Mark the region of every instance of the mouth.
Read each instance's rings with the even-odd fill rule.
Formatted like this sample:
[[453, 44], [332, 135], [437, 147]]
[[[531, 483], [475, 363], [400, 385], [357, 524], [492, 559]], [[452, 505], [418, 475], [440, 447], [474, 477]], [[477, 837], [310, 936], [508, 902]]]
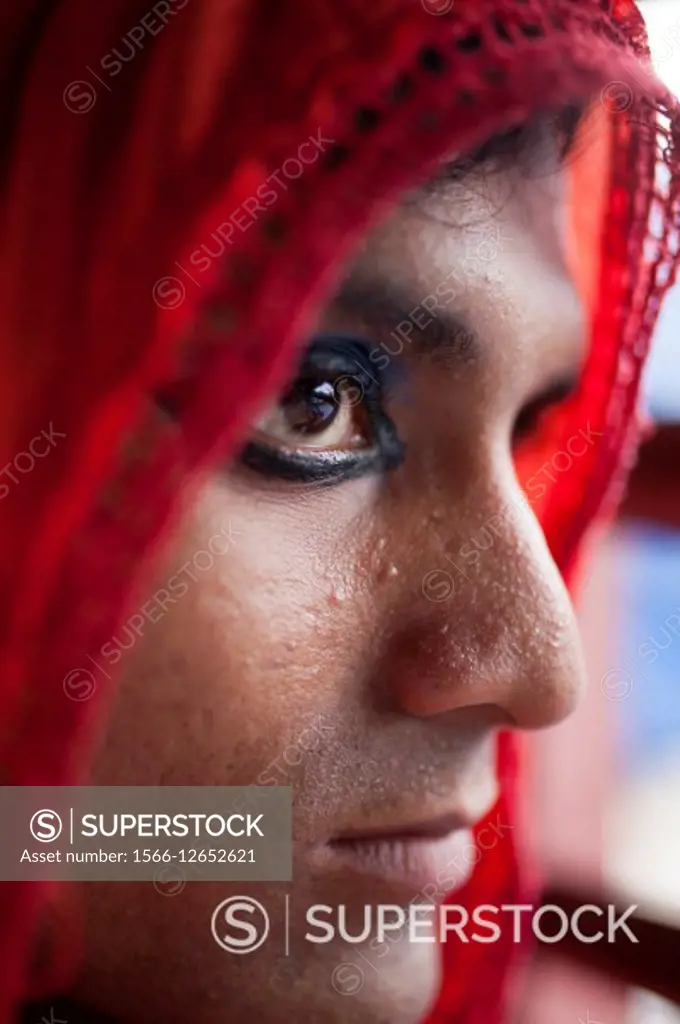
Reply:
[[411, 896], [421, 893], [431, 901], [441, 902], [446, 894], [462, 887], [469, 879], [479, 856], [474, 843], [472, 829], [473, 823], [460, 816], [448, 816], [391, 828], [342, 833], [328, 842], [325, 848], [330, 866], [365, 878], [373, 884], [378, 881], [392, 887], [411, 890]]

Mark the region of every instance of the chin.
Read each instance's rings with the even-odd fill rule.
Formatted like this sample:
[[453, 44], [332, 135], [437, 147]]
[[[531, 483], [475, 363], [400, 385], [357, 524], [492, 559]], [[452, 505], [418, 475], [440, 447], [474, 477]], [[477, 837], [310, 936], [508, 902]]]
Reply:
[[[188, 885], [176, 898], [165, 898], [145, 883], [124, 894], [126, 884], [89, 883], [91, 900], [92, 925], [80, 982], [74, 994], [83, 1004], [108, 1016], [118, 1024], [146, 1024], [150, 1020], [162, 1020], [164, 1024], [185, 1024], [189, 1020], [202, 1024], [275, 1024], [290, 1020], [314, 1024], [417, 1024], [424, 1019], [437, 997], [441, 978], [441, 946], [409, 942], [406, 934], [379, 942], [370, 938], [358, 945], [335, 936], [330, 942], [318, 945], [303, 940], [301, 915], [290, 929], [289, 955], [285, 956], [284, 894], [279, 886], [249, 885], [246, 891], [269, 908], [271, 928], [266, 943], [246, 955], [234, 955], [221, 948], [209, 933], [210, 915], [217, 905], [240, 888], [208, 882]], [[333, 901], [313, 885], [304, 895], [299, 889], [291, 899], [291, 913], [312, 903]]]
[[[425, 1019], [439, 991], [441, 951], [437, 947], [411, 946], [405, 940], [386, 949], [339, 946], [329, 950], [325, 962], [308, 966], [310, 985], [307, 998], [291, 1009], [290, 1018], [308, 1021], [313, 1020], [352, 1024], [417, 1024]], [[286, 1015], [272, 1017], [272, 1022], [287, 1019]]]
[[[441, 950], [435, 946], [411, 946], [405, 941], [386, 947], [354, 946], [338, 943], [294, 957], [266, 962], [252, 968], [262, 982], [247, 991], [247, 981], [243, 976], [243, 1000], [228, 1021], [239, 1024], [256, 1020], [262, 1024], [277, 1024], [289, 1020], [303, 1021], [307, 1024], [418, 1024], [426, 1018], [437, 996], [441, 979]], [[202, 1024], [224, 1024], [224, 1017], [202, 1017]]]

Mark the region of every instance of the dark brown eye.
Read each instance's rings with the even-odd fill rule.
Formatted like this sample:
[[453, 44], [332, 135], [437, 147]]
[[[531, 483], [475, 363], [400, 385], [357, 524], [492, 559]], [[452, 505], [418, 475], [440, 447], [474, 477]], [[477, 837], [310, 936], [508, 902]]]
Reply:
[[317, 434], [330, 427], [338, 412], [338, 406], [333, 385], [329, 380], [317, 383], [297, 382], [280, 402], [280, 412], [290, 430], [303, 435]]
[[360, 382], [349, 377], [340, 377], [335, 380], [327, 379], [299, 378], [290, 388], [287, 393], [256, 422], [253, 441], [265, 442], [268, 446], [296, 450], [313, 448], [334, 450], [364, 447], [370, 443], [370, 426], [363, 404], [363, 392]]
[[404, 461], [405, 448], [385, 407], [387, 396], [384, 370], [378, 368], [371, 356], [376, 347], [363, 338], [330, 334], [317, 336], [311, 340], [300, 362], [296, 379], [254, 421], [240, 456], [241, 464], [259, 475], [298, 484], [335, 484], [365, 476], [383, 474], [398, 468]]

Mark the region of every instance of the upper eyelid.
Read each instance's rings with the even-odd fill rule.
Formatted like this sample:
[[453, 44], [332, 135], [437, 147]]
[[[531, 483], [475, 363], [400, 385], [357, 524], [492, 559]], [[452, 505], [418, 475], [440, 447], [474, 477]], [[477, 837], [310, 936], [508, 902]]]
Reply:
[[320, 333], [315, 335], [310, 342], [301, 363], [299, 372], [337, 372], [341, 375], [353, 376], [363, 383], [368, 379], [375, 388], [376, 392], [387, 394], [403, 383], [406, 371], [402, 361], [398, 363], [393, 359], [385, 366], [371, 359], [372, 355], [385, 356], [381, 345], [370, 332], [352, 334], [344, 333]]
[[359, 355], [364, 353], [368, 354], [375, 346], [371, 339], [352, 334], [342, 333], [318, 333], [311, 338], [305, 351], [301, 364], [302, 371], [307, 368], [332, 370], [334, 361], [341, 365], [337, 367], [342, 370], [351, 360], [358, 368], [363, 368]]

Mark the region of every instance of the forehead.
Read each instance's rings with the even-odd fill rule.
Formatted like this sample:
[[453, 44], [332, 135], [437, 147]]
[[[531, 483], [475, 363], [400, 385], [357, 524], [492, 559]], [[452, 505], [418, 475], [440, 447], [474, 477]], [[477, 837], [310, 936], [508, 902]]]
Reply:
[[514, 248], [539, 248], [552, 265], [561, 266], [566, 243], [566, 173], [565, 148], [573, 138], [578, 126], [578, 117], [570, 107], [560, 114], [542, 117], [518, 128], [512, 128], [486, 143], [475, 154], [464, 156], [455, 154], [443, 163], [434, 177], [418, 189], [406, 195], [384, 223], [367, 237], [351, 272], [355, 278], [369, 275], [376, 259], [383, 273], [393, 273], [397, 262], [405, 271], [417, 250], [419, 268], [442, 271], [441, 259], [474, 259], [490, 262], [506, 242]]
[[[584, 338], [580, 323], [581, 310], [566, 263], [565, 173], [553, 147], [531, 152], [533, 175], [527, 175], [527, 165], [521, 159], [496, 166], [480, 163], [466, 168], [462, 174], [448, 163], [431, 183], [409, 195], [367, 236], [350, 268], [338, 298], [338, 307], [361, 320], [367, 331], [377, 328], [388, 333], [407, 321], [421, 323], [428, 308], [434, 311], [440, 324], [448, 328], [453, 352], [456, 340], [476, 339], [475, 349], [498, 369], [504, 361], [516, 359], [523, 353], [549, 352], [556, 365], [571, 373], [582, 362]], [[428, 347], [427, 332], [418, 327], [412, 335], [412, 352]]]
[[564, 173], [553, 165], [549, 172], [529, 178], [518, 165], [491, 170], [478, 166], [458, 179], [450, 176], [447, 167], [435, 181], [407, 196], [365, 239], [350, 268], [346, 285], [358, 291], [383, 290], [391, 282], [421, 290], [430, 287], [435, 279], [443, 279], [457, 267], [471, 287], [491, 286], [502, 276], [514, 278], [508, 257], [537, 261], [556, 278], [564, 275], [568, 217]]

